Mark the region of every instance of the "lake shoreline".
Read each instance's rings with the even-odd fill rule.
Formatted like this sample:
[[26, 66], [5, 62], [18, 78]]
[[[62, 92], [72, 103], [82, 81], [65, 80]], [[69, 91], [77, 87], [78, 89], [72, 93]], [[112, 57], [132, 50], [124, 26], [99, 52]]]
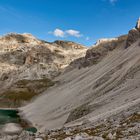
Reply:
[[26, 120], [22, 114], [22, 111], [17, 108], [0, 108], [0, 118], [1, 116], [0, 120], [1, 118], [0, 122], [2, 123], [0, 123], [1, 129], [5, 124], [10, 123], [16, 123], [20, 125], [23, 129], [24, 130], [28, 129], [27, 130], [30, 128], [33, 128], [33, 126], [31, 122], [30, 123], [27, 119]]

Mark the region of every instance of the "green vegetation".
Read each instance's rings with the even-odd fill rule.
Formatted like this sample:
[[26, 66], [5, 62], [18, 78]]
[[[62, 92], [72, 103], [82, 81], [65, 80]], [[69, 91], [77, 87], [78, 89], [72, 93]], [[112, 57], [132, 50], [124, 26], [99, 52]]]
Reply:
[[29, 80], [23, 79], [25, 80], [21, 80], [17, 82], [8, 89], [1, 95], [0, 102], [0, 106], [3, 107], [17, 107], [21, 106], [24, 102], [30, 101], [34, 96], [38, 95], [44, 91], [51, 86], [52, 86], [56, 83], [54, 82], [49, 79], [43, 79], [33, 80]]
[[[134, 129], [133, 128], [135, 128], [136, 124], [140, 122], [140, 114], [137, 112], [134, 113], [130, 115], [125, 118], [124, 119], [123, 117], [118, 126], [113, 125], [114, 121], [110, 121], [110, 118], [108, 118], [109, 120], [100, 124], [98, 124], [95, 126], [85, 128], [80, 126], [76, 126], [67, 131], [69, 131], [69, 133], [66, 133], [63, 128], [59, 130], [56, 131], [57, 133], [51, 136], [52, 139], [62, 140], [63, 139], [68, 138], [66, 137], [76, 136], [77, 134], [84, 133], [88, 134], [90, 136], [99, 136], [103, 138], [105, 139], [103, 140], [110, 140], [109, 134], [113, 135], [114, 136], [114, 140], [117, 140], [126, 137], [126, 135], [129, 136], [135, 136], [139, 134], [138, 130]], [[46, 137], [46, 140], [51, 139], [49, 138], [51, 137]], [[131, 129], [128, 131], [129, 128], [131, 128], [133, 129]]]
[[85, 105], [82, 105], [73, 110], [70, 114], [66, 122], [67, 123], [73, 121], [82, 117], [86, 115], [91, 111], [89, 105], [87, 104], [83, 104]]
[[16, 123], [20, 124], [22, 128], [26, 131], [29, 131], [35, 133], [37, 132], [37, 129], [36, 128], [31, 126], [29, 123], [22, 119], [20, 117], [18, 114], [19, 112], [16, 110], [1, 109], [0, 110], [0, 125], [3, 125], [7, 123]]

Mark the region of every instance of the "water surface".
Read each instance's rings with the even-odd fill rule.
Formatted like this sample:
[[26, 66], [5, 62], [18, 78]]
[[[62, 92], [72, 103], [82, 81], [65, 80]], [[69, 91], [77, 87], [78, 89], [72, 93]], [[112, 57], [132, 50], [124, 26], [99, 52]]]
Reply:
[[19, 115], [17, 114], [20, 113], [16, 110], [4, 109], [0, 109], [0, 129], [7, 123], [16, 123], [20, 124], [23, 128], [24, 130], [29, 131], [35, 133], [37, 132], [37, 129], [34, 127], [29, 126], [28, 123], [21, 119]]

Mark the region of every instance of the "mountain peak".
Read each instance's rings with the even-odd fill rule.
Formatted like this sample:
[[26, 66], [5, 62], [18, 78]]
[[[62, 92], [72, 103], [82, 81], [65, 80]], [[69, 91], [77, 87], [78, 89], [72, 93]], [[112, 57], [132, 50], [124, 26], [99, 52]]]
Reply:
[[136, 29], [140, 31], [140, 18], [139, 18], [136, 25]]
[[130, 46], [139, 39], [140, 39], [140, 18], [139, 18], [136, 24], [135, 28], [134, 28], [129, 31], [127, 40], [126, 44], [126, 48], [128, 48]]
[[25, 33], [21, 34], [17, 33], [9, 33], [5, 35], [1, 37], [0, 36], [0, 41], [4, 42], [8, 42], [6, 41], [10, 42], [14, 43], [12, 42], [19, 43], [27, 43], [39, 40], [31, 34]]

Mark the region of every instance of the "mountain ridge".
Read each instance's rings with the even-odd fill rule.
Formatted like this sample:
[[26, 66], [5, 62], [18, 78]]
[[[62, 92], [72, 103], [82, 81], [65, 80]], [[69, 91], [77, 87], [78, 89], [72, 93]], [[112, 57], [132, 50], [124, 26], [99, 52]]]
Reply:
[[[41, 96], [36, 100], [30, 104], [20, 109], [25, 113], [25, 116], [37, 124], [40, 124], [40, 129], [46, 124], [45, 128], [52, 129], [64, 126], [68, 124], [73, 124], [77, 125], [78, 124], [82, 125], [85, 119], [93, 122], [96, 116], [102, 116], [105, 120], [104, 112], [108, 112], [111, 117], [110, 111], [117, 110], [113, 112], [116, 114], [119, 113], [121, 106], [126, 105], [125, 108], [127, 110], [132, 101], [134, 106], [137, 104], [139, 107], [139, 77], [138, 79], [135, 77], [139, 76], [139, 59], [140, 61], [139, 55], [140, 51], [139, 48], [139, 44], [140, 38], [138, 38], [134, 41], [132, 41], [130, 46], [126, 48], [127, 40], [130, 36], [131, 39], [131, 32], [129, 32], [128, 36], [123, 36], [119, 39], [117, 39], [117, 43], [113, 48], [109, 48], [113, 45], [107, 45], [107, 54], [103, 55], [105, 59], [103, 59], [97, 63], [89, 65], [84, 68], [75, 68], [62, 74], [56, 78], [58, 81], [62, 81], [56, 87], [47, 91]], [[41, 110], [37, 110], [37, 108], [41, 108], [41, 106], [45, 106], [47, 100], [47, 106]], [[38, 115], [41, 111], [41, 116], [34, 117], [36, 113]], [[94, 50], [97, 48], [90, 48]], [[131, 93], [133, 90], [133, 96]], [[94, 53], [91, 55], [94, 56]], [[59, 98], [58, 96], [59, 91]], [[137, 35], [137, 29], [136, 32]]]
[[[31, 122], [33, 126], [37, 128], [39, 132], [39, 137], [42, 137], [41, 133], [45, 139], [58, 139], [63, 140], [79, 139], [78, 136], [82, 139], [101, 140], [107, 140], [105, 139], [113, 140], [117, 139], [124, 140], [125, 138], [134, 139], [140, 138], [139, 126], [140, 116], [139, 110], [140, 108], [140, 54], [140, 40], [139, 21], [135, 28], [130, 30], [127, 35], [125, 35], [111, 39], [100, 39], [95, 45], [88, 49], [73, 42], [61, 41], [56, 41], [52, 43], [47, 43], [42, 40], [41, 45], [35, 45], [36, 43], [41, 44], [36, 41], [30, 44], [30, 36], [27, 40], [20, 39], [18, 46], [20, 43], [26, 45], [22, 48], [27, 48], [27, 50], [18, 50], [0, 54], [1, 69], [3, 69], [2, 64], [8, 68], [14, 67], [10, 71], [3, 76], [0, 84], [10, 84], [8, 90], [2, 95], [7, 95], [11, 100], [11, 93], [15, 95], [15, 90], [17, 94], [22, 93], [29, 95], [31, 93], [35, 93], [30, 89], [34, 89], [39, 92], [41, 91], [41, 94], [37, 93], [37, 96], [31, 100], [19, 106], [20, 116]], [[17, 61], [19, 56], [24, 58], [24, 54], [26, 57], [21, 62]], [[34, 137], [25, 134], [22, 134], [30, 139]], [[41, 77], [42, 73], [45, 77]], [[21, 93], [21, 89], [25, 89]]]

